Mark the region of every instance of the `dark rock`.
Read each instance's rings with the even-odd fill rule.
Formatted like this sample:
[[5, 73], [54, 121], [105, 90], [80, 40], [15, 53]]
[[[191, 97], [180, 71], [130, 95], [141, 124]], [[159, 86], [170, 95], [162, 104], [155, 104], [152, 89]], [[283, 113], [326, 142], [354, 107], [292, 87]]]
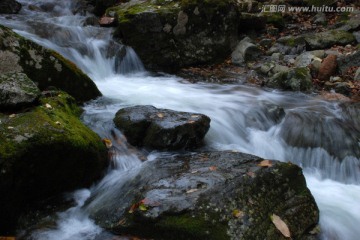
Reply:
[[[295, 110], [289, 112], [286, 114], [280, 134], [287, 144], [291, 146], [303, 148], [323, 148], [331, 155], [336, 157], [340, 161], [347, 156], [351, 156], [360, 157], [360, 150], [358, 146], [358, 140], [360, 135], [359, 128], [356, 118], [344, 118], [345, 120], [338, 119], [325, 113], [317, 114], [315, 115], [306, 111], [299, 111]], [[336, 144], [333, 140], [334, 136], [343, 141], [337, 141]]]
[[360, 31], [356, 31], [358, 32], [353, 32], [353, 34], [357, 42], [360, 43]]
[[94, 13], [99, 16], [104, 14], [106, 9], [112, 6], [114, 6], [117, 1], [118, 0], [93, 0], [95, 6]]
[[[79, 102], [87, 101], [95, 98], [101, 95], [94, 82], [79, 69], [78, 69], [76, 65], [63, 57], [55, 51], [49, 50], [29, 40], [27, 40], [9, 29], [0, 25], [0, 74], [15, 72], [25, 73], [28, 77], [36, 83], [40, 90], [45, 90], [52, 86], [65, 91], [72, 95]], [[66, 32], [64, 36], [67, 37]]]
[[360, 67], [358, 67], [358, 68], [354, 75], [354, 80], [359, 81], [360, 81]]
[[318, 79], [322, 81], [326, 81], [330, 79], [330, 77], [334, 75], [336, 73], [337, 67], [337, 56], [335, 55], [328, 55], [322, 62], [319, 69], [318, 75]]
[[305, 40], [304, 37], [300, 36], [285, 36], [287, 37], [282, 37], [278, 39], [276, 43], [270, 50], [270, 52], [279, 52], [285, 55], [292, 55], [301, 53], [305, 50], [306, 46]]
[[262, 16], [258, 14], [243, 12], [241, 12], [239, 19], [239, 32], [256, 31], [258, 31], [264, 29], [266, 25], [266, 17]]
[[299, 68], [291, 69], [288, 71], [280, 72], [276, 74], [268, 80], [265, 84], [265, 85], [269, 87], [283, 89], [283, 90], [302, 91], [307, 91], [311, 90], [313, 86], [312, 81], [312, 79], [309, 68], [303, 67], [304, 68]]
[[304, 35], [306, 43], [307, 43], [307, 48], [310, 50], [323, 49], [332, 47], [334, 45], [345, 45], [350, 44], [355, 42], [355, 38], [352, 33], [347, 32], [343, 30], [331, 30], [329, 31], [322, 32], [318, 33], [315, 33]]
[[238, 65], [243, 63], [247, 61], [256, 60], [261, 54], [261, 50], [254, 44], [252, 42], [250, 38], [247, 37], [240, 41], [231, 55], [231, 59], [233, 64]]
[[0, 14], [15, 14], [19, 12], [21, 10], [22, 6], [20, 3], [14, 0], [1, 0], [0, 3]]
[[0, 110], [15, 110], [24, 107], [30, 106], [37, 101], [40, 95], [40, 91], [33, 81], [30, 80], [25, 74], [21, 73], [10, 73], [6, 74], [0, 75]]
[[152, 106], [135, 106], [122, 109], [117, 112], [114, 121], [117, 127], [122, 130], [128, 141], [132, 145], [149, 147], [159, 149], [170, 149], [193, 148], [198, 147], [201, 143], [210, 126], [210, 118], [202, 114], [175, 111], [166, 109], [158, 109]]
[[270, 217], [273, 214], [279, 215], [287, 224], [294, 239], [301, 239], [318, 224], [319, 212], [314, 200], [306, 186], [305, 179], [299, 167], [290, 163], [282, 163], [275, 161], [269, 161], [271, 167], [263, 167], [257, 166], [263, 159], [248, 154], [229, 152], [207, 152], [159, 158], [153, 161], [146, 162], [141, 168], [124, 176], [125, 183], [110, 185], [107, 192], [97, 188], [84, 208], [96, 222], [102, 227], [118, 234], [140, 234], [145, 237], [160, 239], [285, 239], [272, 223]]
[[0, 210], [2, 214], [0, 221], [0, 236], [13, 228], [20, 213], [37, 202], [64, 192], [90, 186], [93, 182], [101, 177], [104, 170], [107, 165], [107, 150], [99, 137], [82, 123], [79, 119], [81, 111], [72, 97], [63, 92], [56, 92], [54, 97], [44, 97], [40, 98], [41, 105], [28, 111], [11, 116], [0, 114], [0, 197]]
[[343, 56], [338, 58], [337, 63], [341, 74], [346, 74], [347, 70], [351, 67], [356, 67], [360, 66], [360, 51], [356, 51], [356, 52], [350, 55]]
[[121, 4], [107, 10], [107, 14], [117, 16], [119, 24], [114, 36], [120, 38], [124, 44], [132, 46], [147, 68], [153, 70], [176, 71], [183, 67], [204, 64], [208, 64], [221, 62], [228, 57], [237, 41], [239, 21], [239, 13], [236, 5], [231, 0], [221, 1], [202, 1], [198, 0], [188, 1], [157, 1], [156, 5], [153, 1], [137, 1], [136, 4], [128, 3]]

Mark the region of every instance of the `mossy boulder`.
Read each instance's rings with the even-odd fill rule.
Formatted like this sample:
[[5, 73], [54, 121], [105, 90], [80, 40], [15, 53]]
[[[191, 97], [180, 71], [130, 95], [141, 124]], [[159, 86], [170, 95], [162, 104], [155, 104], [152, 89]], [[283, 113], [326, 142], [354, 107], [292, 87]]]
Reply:
[[126, 3], [107, 9], [107, 15], [112, 16], [117, 16], [119, 24], [115, 33], [116, 37], [122, 40], [124, 44], [129, 45], [135, 49], [147, 68], [155, 70], [175, 71], [182, 67], [187, 66], [219, 62], [223, 60], [229, 55], [237, 40], [239, 21], [239, 13], [235, 1], [229, 0], [224, 1], [214, 0], [208, 0], [204, 1], [196, 0], [182, 0], [168, 1], [160, 0], [150, 1], [138, 0], [140, 1]]
[[283, 89], [283, 90], [302, 91], [309, 91], [313, 88], [312, 79], [309, 68], [305, 67], [301, 67], [297, 68], [291, 69], [287, 71], [280, 72], [271, 77], [265, 84], [265, 85], [269, 87]]
[[40, 105], [30, 110], [12, 115], [0, 114], [0, 210], [2, 214], [0, 222], [0, 236], [10, 230], [14, 225], [20, 212], [36, 201], [68, 191], [83, 187], [87, 187], [102, 175], [104, 169], [107, 165], [107, 150], [99, 137], [82, 123], [79, 119], [81, 111], [72, 97], [63, 92], [49, 92], [50, 96], [40, 98]]
[[301, 168], [293, 164], [274, 161], [266, 161], [264, 168], [258, 165], [264, 160], [258, 157], [241, 153], [229, 152], [206, 152], [168, 157], [163, 157], [147, 162], [139, 169], [127, 173], [123, 179], [128, 179], [121, 184], [116, 183], [107, 187], [107, 191], [102, 189], [95, 189], [90, 199], [85, 205], [84, 209], [101, 227], [119, 234], [130, 234], [155, 239], [268, 239], [272, 240], [285, 239], [272, 223], [270, 216], [275, 213], [285, 221], [289, 228], [293, 239], [305, 239], [311, 229], [317, 225], [319, 217], [319, 212], [313, 197], [307, 187]]
[[122, 109], [117, 112], [114, 120], [116, 127], [122, 130], [129, 143], [136, 146], [143, 146], [158, 149], [168, 149], [172, 150], [185, 148], [188, 149], [193, 149], [201, 145], [204, 137], [210, 127], [210, 118], [205, 115], [197, 113], [182, 112], [165, 109], [158, 109], [152, 106], [146, 105], [144, 106], [137, 106], [125, 108]]
[[30, 80], [25, 74], [21, 73], [9, 73], [0, 75], [0, 109], [3, 110], [8, 110], [8, 111], [30, 106], [36, 102], [40, 95], [40, 91], [33, 81]]
[[15, 72], [25, 73], [28, 77], [36, 83], [41, 90], [45, 90], [51, 87], [55, 87], [72, 95], [79, 102], [87, 101], [95, 98], [102, 95], [101, 94], [92, 80], [79, 69], [78, 69], [76, 65], [63, 57], [55, 51], [49, 50], [35, 43], [20, 36], [11, 30], [0, 25], [0, 74]]
[[345, 45], [354, 43], [356, 40], [353, 34], [343, 30], [331, 30], [323, 32], [304, 35], [308, 50], [324, 49], [332, 47], [334, 45]]

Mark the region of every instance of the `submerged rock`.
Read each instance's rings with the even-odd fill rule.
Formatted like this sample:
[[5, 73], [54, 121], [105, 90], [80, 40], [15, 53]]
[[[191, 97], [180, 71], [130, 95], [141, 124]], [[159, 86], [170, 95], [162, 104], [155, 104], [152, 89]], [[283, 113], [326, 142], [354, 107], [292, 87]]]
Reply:
[[22, 6], [20, 3], [14, 0], [1, 0], [0, 3], [0, 14], [15, 14], [19, 12], [21, 10]]
[[133, 47], [147, 68], [155, 70], [175, 71], [187, 66], [220, 62], [224, 60], [231, 52], [237, 41], [239, 21], [239, 14], [237, 5], [232, 0], [218, 1], [214, 0], [206, 1], [195, 0], [187, 1], [150, 1], [140, 0], [121, 4], [111, 8], [107, 9], [107, 16], [117, 16], [119, 24], [114, 36], [120, 38], [124, 44]]
[[34, 82], [29, 79], [26, 74], [20, 73], [10, 73], [6, 74], [0, 75], [0, 110], [13, 110], [18, 109], [24, 107], [30, 106], [38, 99], [40, 95], [40, 91], [37, 87]]
[[94, 194], [86, 204], [84, 208], [101, 227], [119, 234], [134, 234], [157, 239], [281, 239], [285, 239], [272, 223], [270, 217], [273, 213], [279, 216], [285, 221], [289, 228], [293, 239], [302, 239], [318, 224], [319, 212], [315, 202], [306, 185], [305, 179], [299, 167], [290, 163], [283, 163], [275, 161], [265, 161], [265, 167], [258, 166], [264, 160], [258, 157], [241, 153], [227, 152], [206, 152], [168, 157], [161, 157], [155, 160], [147, 162], [139, 169], [129, 173], [125, 176], [128, 180], [123, 183], [110, 186], [107, 192], [100, 188], [94, 190]]
[[175, 111], [167, 109], [158, 109], [152, 106], [135, 106], [122, 109], [117, 112], [114, 121], [117, 127], [122, 130], [127, 139], [130, 144], [138, 146], [143, 146], [158, 149], [170, 149], [193, 148], [198, 147], [201, 143], [210, 126], [210, 118], [202, 114]]
[[0, 211], [2, 215], [0, 222], [0, 236], [9, 231], [15, 226], [18, 216], [23, 210], [40, 200], [68, 191], [88, 186], [101, 176], [107, 164], [107, 153], [106, 148], [99, 137], [82, 123], [79, 119], [81, 111], [76, 105], [74, 99], [65, 93], [61, 92], [54, 92], [52, 97], [42, 97], [40, 101], [41, 105], [26, 112], [9, 115], [0, 114]]
[[45, 48], [29, 40], [27, 40], [9, 29], [0, 25], [0, 74], [17, 72], [24, 73], [33, 81], [37, 84], [40, 90], [45, 90], [50, 87], [54, 87], [65, 91], [73, 96], [79, 102], [87, 101], [102, 95], [94, 83], [94, 82], [79, 69], [77, 68], [75, 64], [64, 58], [56, 52]]

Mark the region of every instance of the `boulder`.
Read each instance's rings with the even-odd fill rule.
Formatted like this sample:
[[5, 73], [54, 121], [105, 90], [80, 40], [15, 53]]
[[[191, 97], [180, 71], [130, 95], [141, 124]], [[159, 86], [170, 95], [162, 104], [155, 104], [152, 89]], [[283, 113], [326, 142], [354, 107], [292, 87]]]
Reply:
[[45, 48], [35, 43], [20, 36], [11, 30], [0, 25], [0, 74], [3, 74], [16, 72], [25, 73], [30, 79], [36, 83], [40, 90], [45, 90], [50, 87], [54, 87], [67, 92], [73, 96], [77, 101], [82, 102], [93, 99], [101, 95], [94, 82], [79, 69], [77, 68], [75, 64], [64, 58], [56, 52]]
[[[353, 118], [343, 118], [344, 120], [333, 117], [326, 114], [318, 114], [314, 115], [309, 112], [298, 110], [294, 110], [287, 113], [284, 119], [280, 134], [286, 143], [293, 147], [306, 148], [321, 148], [327, 151], [331, 155], [335, 157], [340, 161], [349, 156], [360, 157], [360, 150], [358, 146], [358, 141], [360, 134], [358, 123], [356, 120], [359, 117]], [[352, 108], [357, 107], [357, 112], [359, 112], [359, 104], [355, 105], [351, 105]], [[335, 137], [342, 140], [335, 143], [332, 139]], [[343, 108], [347, 109], [347, 104], [344, 104]]]
[[119, 24], [114, 34], [118, 38], [125, 44], [133, 47], [147, 68], [153, 70], [172, 71], [176, 71], [183, 67], [204, 64], [208, 64], [221, 62], [229, 56], [237, 41], [239, 21], [239, 13], [236, 4], [231, 0], [220, 1], [214, 0], [207, 1], [197, 0], [153, 1], [137, 0], [139, 1], [132, 1], [107, 9], [107, 16], [117, 16]]
[[82, 123], [79, 119], [81, 111], [72, 97], [63, 92], [50, 92], [48, 97], [40, 97], [40, 105], [25, 112], [10, 115], [0, 114], [0, 211], [2, 215], [0, 222], [0, 235], [4, 235], [7, 231], [11, 231], [15, 225], [19, 214], [28, 207], [40, 200], [68, 191], [90, 186], [93, 182], [101, 177], [104, 170], [107, 165], [107, 150], [99, 137]]
[[263, 162], [261, 158], [247, 154], [231, 152], [205, 152], [160, 158], [144, 163], [142, 167], [123, 176], [125, 180], [122, 184], [116, 183], [101, 189], [94, 189], [93, 194], [83, 208], [98, 225], [117, 234], [126, 234], [135, 235], [153, 239], [254, 239], [287, 239], [276, 228], [271, 220], [271, 215], [276, 214], [286, 223], [289, 228], [293, 239], [305, 239], [306, 235], [318, 224], [319, 212], [313, 197], [308, 189], [300, 167], [293, 164], [267, 160]]
[[15, 14], [19, 12], [21, 10], [22, 6], [20, 3], [14, 0], [1, 0], [0, 3], [0, 14]]
[[335, 55], [328, 55], [322, 62], [319, 69], [318, 75], [318, 79], [322, 81], [326, 81], [330, 79], [330, 77], [334, 75], [336, 73], [337, 67], [337, 56]]
[[181, 112], [165, 109], [158, 109], [152, 106], [136, 106], [132, 107], [124, 108], [117, 112], [114, 120], [116, 127], [122, 131], [130, 144], [137, 146], [143, 146], [158, 149], [169, 149], [194, 148], [201, 145], [202, 141], [210, 126], [210, 118], [202, 114], [195, 113]]
[[360, 66], [360, 50], [359, 50], [354, 53], [353, 54], [339, 57], [337, 61], [338, 67], [341, 74], [346, 74], [349, 68], [353, 67], [357, 67]]
[[291, 55], [298, 54], [302, 53], [305, 49], [306, 45], [305, 40], [303, 36], [287, 36], [279, 38], [272, 48], [269, 50], [271, 53], [275, 52], [279, 52], [286, 55]]
[[247, 37], [240, 41], [231, 55], [231, 59], [233, 64], [238, 65], [243, 63], [247, 61], [256, 60], [261, 54], [261, 50], [254, 44], [252, 42], [250, 38]]
[[312, 79], [309, 68], [305, 67], [301, 67], [303, 68], [297, 68], [291, 69], [287, 71], [280, 72], [271, 77], [265, 84], [265, 85], [269, 87], [283, 89], [283, 90], [302, 91], [309, 91], [313, 88]]
[[356, 40], [353, 34], [343, 30], [331, 30], [323, 32], [308, 34], [304, 35], [305, 40], [307, 45], [307, 48], [310, 50], [323, 49], [332, 47], [334, 45], [345, 45], [350, 44], [355, 42]]
[[6, 74], [0, 75], [0, 110], [15, 110], [21, 108], [30, 106], [35, 103], [38, 99], [40, 95], [40, 91], [33, 81], [30, 80], [25, 74], [21, 73], [10, 73]]

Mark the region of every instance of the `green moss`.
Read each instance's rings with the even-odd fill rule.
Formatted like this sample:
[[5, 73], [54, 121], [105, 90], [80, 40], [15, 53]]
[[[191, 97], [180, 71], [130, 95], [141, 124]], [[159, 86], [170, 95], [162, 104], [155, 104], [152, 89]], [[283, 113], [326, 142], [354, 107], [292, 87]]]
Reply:
[[275, 27], [282, 28], [285, 26], [285, 21], [282, 14], [280, 13], [265, 13], [266, 21], [269, 24], [273, 24]]

